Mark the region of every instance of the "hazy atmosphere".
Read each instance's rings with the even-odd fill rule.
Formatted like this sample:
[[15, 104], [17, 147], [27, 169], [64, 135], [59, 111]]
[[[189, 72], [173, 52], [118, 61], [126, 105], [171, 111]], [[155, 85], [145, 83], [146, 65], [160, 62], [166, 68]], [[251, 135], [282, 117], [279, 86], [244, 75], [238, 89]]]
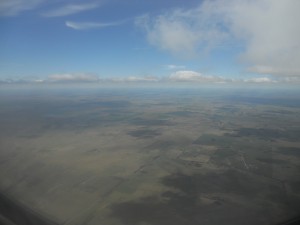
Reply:
[[0, 224], [9, 225], [200, 225], [277, 225], [289, 221], [299, 222], [300, 214], [300, 27], [300, 1], [296, 0], [165, 0], [161, 1], [139, 0], [0, 0]]

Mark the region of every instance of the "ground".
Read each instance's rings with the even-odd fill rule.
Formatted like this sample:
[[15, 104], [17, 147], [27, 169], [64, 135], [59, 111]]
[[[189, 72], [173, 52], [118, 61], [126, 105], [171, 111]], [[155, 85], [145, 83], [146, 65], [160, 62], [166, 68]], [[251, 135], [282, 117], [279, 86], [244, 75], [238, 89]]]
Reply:
[[14, 88], [4, 88], [0, 94], [0, 185], [1, 195], [10, 197], [15, 202], [58, 224], [78, 225], [83, 224], [139, 225], [254, 224], [275, 224], [300, 214], [300, 97], [299, 92], [283, 89], [253, 91], [252, 89], [210, 88], [76, 88], [25, 88], [20, 89]]

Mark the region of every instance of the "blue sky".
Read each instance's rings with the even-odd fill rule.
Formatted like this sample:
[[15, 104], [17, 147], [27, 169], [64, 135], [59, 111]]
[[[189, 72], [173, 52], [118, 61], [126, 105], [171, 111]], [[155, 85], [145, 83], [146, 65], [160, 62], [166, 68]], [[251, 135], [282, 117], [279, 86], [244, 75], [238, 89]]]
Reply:
[[208, 1], [196, 0], [166, 0], [162, 1], [140, 0], [87, 0], [83, 1], [65, 0], [1, 0], [0, 5], [0, 80], [65, 81], [79, 80], [95, 82], [101, 80], [126, 81], [158, 81], [162, 80], [202, 82], [230, 82], [235, 81], [264, 82], [299, 82], [300, 72], [300, 25], [295, 21], [299, 21], [300, 0], [255, 0], [251, 1], [241, 0], [212, 0]]

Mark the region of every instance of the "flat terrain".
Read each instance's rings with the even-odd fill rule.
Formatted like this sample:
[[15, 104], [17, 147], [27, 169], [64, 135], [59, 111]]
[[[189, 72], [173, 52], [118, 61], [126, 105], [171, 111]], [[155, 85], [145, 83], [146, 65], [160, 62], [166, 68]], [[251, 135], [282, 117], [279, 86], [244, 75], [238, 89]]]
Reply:
[[0, 91], [0, 188], [1, 195], [0, 211], [8, 217], [15, 218], [22, 214], [11, 205], [12, 213], [6, 210], [4, 199], [8, 198], [38, 220], [43, 216], [45, 224], [87, 225], [206, 225], [275, 224], [300, 215], [300, 91], [284, 89], [265, 89], [197, 88], [170, 88], [166, 89], [152, 88], [41, 88], [5, 88]]

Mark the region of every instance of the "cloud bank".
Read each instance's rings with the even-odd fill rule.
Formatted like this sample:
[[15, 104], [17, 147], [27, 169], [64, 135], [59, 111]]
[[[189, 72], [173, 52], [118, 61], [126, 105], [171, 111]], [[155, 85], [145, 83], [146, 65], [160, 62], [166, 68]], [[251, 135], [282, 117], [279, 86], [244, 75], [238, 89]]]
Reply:
[[221, 50], [225, 47], [234, 48], [239, 50], [238, 58], [246, 65], [248, 71], [255, 73], [276, 75], [281, 76], [300, 76], [300, 27], [297, 21], [300, 21], [300, 1], [296, 0], [254, 0], [250, 1], [242, 0], [212, 0], [214, 1], [205, 0], [199, 7], [188, 10], [178, 9], [156, 16], [145, 15], [136, 19], [136, 25], [140, 27], [145, 31], [148, 41], [153, 45], [176, 55], [182, 55], [190, 57], [200, 54], [204, 54], [214, 49]]
[[109, 84], [139, 84], [143, 83], [152, 84], [180, 84], [180, 83], [197, 85], [206, 84], [275, 84], [300, 84], [300, 76], [290, 77], [262, 76], [258, 76], [246, 79], [230, 79], [219, 76], [214, 75], [204, 74], [200, 72], [189, 70], [177, 70], [165, 76], [132, 76], [110, 77], [101, 77], [94, 73], [62, 73], [52, 74], [45, 78], [30, 77], [21, 79], [15, 78], [16, 79], [10, 78], [4, 80], [0, 80], [0, 84], [57, 84], [61, 83], [65, 84], [78, 83]]

